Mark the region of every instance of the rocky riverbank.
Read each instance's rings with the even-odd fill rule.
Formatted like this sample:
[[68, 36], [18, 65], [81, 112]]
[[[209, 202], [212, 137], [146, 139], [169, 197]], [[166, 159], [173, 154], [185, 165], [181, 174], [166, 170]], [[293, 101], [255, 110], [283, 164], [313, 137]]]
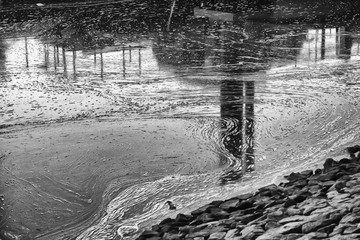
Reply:
[[288, 181], [277, 185], [271, 185], [260, 188], [255, 193], [242, 195], [223, 201], [214, 201], [188, 214], [178, 214], [175, 219], [165, 219], [150, 230], [145, 230], [138, 238], [139, 240], [148, 239], [154, 240], [161, 239], [173, 240], [180, 239], [213, 240], [217, 239], [234, 240], [292, 240], [299, 239], [303, 240], [318, 239], [345, 240], [360, 239], [360, 153], [356, 156], [360, 150], [360, 146], [348, 147], [350, 158], [344, 158], [338, 161], [330, 158], [325, 161], [323, 169], [310, 170], [302, 172], [292, 173], [285, 177]]

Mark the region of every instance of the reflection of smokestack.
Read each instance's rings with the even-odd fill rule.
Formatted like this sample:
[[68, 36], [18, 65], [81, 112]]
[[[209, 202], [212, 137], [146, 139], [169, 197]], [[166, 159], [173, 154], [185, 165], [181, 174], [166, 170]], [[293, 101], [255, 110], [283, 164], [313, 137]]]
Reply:
[[[221, 182], [225, 182], [235, 180], [240, 178], [247, 172], [254, 170], [254, 164], [255, 160], [254, 155], [254, 130], [255, 132], [254, 123], [254, 82], [248, 82], [234, 80], [230, 81], [223, 81], [221, 84], [221, 117], [223, 120], [224, 125], [222, 127], [222, 143], [229, 153], [234, 157], [236, 162], [231, 164], [229, 169], [221, 176]], [[220, 163], [224, 164], [225, 162], [223, 157], [220, 158]]]
[[64, 75], [67, 76], [67, 70], [66, 55], [65, 49], [66, 48], [62, 47], [62, 51], [63, 61]]
[[76, 52], [74, 48], [72, 52], [73, 52], [73, 74], [75, 80], [76, 78]]
[[125, 48], [123, 45], [122, 53], [123, 67], [123, 77], [125, 77], [126, 73], [125, 57]]
[[100, 65], [101, 69], [101, 79], [103, 79], [103, 56], [102, 49], [100, 49], [100, 63], [101, 67]]
[[48, 68], [49, 62], [49, 55], [48, 44], [45, 44], [44, 46], [45, 60], [44, 58], [45, 62], [45, 67]]
[[245, 123], [246, 144], [247, 146], [245, 155], [246, 169], [248, 171], [253, 171], [254, 169], [255, 160], [254, 151], [254, 134], [255, 130], [254, 113], [254, 109], [255, 85], [253, 81], [247, 81], [245, 84], [245, 89], [246, 89], [245, 93], [246, 97], [245, 109], [246, 125]]
[[321, 59], [325, 59], [325, 40], [326, 36], [325, 31], [326, 31], [325, 27], [322, 27], [321, 40]]
[[56, 49], [57, 61], [58, 66], [60, 66], [59, 53], [59, 46], [56, 46]]
[[139, 48], [139, 53], [138, 51], [139, 57], [139, 75], [141, 75], [141, 48]]
[[29, 67], [28, 50], [28, 41], [26, 36], [25, 38], [25, 53], [26, 57], [25, 55], [26, 59], [26, 67]]
[[132, 49], [130, 48], [132, 48], [130, 44], [129, 47], [129, 62], [132, 62]]
[[317, 46], [318, 38], [318, 29], [316, 29], [315, 40], [315, 62], [317, 62], [318, 50], [317, 52], [318, 48]]
[[53, 46], [53, 50], [54, 64], [54, 69], [56, 72], [57, 68], [57, 63], [56, 50], [56, 46]]
[[96, 49], [94, 49], [94, 63], [96, 66]]

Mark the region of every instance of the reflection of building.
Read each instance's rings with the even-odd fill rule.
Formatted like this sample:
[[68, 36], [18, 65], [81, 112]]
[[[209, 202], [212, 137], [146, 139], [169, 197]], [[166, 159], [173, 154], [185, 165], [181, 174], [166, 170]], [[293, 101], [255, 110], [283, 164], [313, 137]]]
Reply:
[[307, 30], [306, 37], [298, 57], [298, 62], [316, 62], [320, 60], [343, 59], [350, 59], [352, 55], [356, 55], [357, 50], [353, 49], [354, 38], [349, 28], [341, 27], [327, 28], [323, 27], [318, 29], [311, 29]]

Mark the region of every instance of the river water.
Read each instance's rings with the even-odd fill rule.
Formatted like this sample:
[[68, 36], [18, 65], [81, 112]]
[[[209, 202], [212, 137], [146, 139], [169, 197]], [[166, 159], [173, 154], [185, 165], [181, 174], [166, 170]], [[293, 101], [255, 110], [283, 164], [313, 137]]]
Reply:
[[[114, 239], [126, 225], [143, 229], [166, 217], [191, 210], [214, 199], [223, 199], [245, 192], [253, 191], [259, 186], [282, 181], [281, 176], [290, 172], [320, 167], [325, 157], [343, 157], [345, 147], [359, 143], [359, 104], [360, 83], [359, 30], [356, 23], [308, 24], [280, 24], [247, 21], [228, 23], [216, 22], [203, 18], [191, 18], [186, 24], [178, 26], [171, 31], [159, 30], [139, 35], [116, 35], [111, 43], [99, 48], [81, 48], [84, 36], [67, 33], [71, 41], [78, 42], [70, 48], [31, 34], [6, 36], [0, 38], [0, 86], [1, 90], [0, 187], [4, 207], [1, 211], [1, 236], [5, 239], [102, 239]], [[170, 199], [176, 206], [177, 210], [169, 210], [166, 203]], [[136, 237], [136, 233], [129, 235], [129, 239]]]

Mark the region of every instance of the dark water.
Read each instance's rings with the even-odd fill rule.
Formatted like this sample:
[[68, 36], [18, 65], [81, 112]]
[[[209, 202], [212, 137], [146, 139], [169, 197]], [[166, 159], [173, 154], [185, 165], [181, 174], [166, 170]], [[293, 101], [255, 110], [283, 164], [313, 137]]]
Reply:
[[[358, 143], [359, 111], [359, 30], [356, 16], [344, 21], [275, 23], [267, 21], [251, 21], [240, 15], [229, 15], [181, 8], [187, 19], [176, 15], [168, 25], [169, 7], [164, 4], [164, 15], [154, 10], [145, 22], [138, 16], [150, 10], [141, 4], [143, 11], [128, 12], [126, 6], [97, 5], [91, 8], [77, 9], [62, 7], [37, 9], [33, 8], [23, 22], [19, 23], [15, 14], [2, 19], [0, 46], [1, 130], [0, 191], [3, 196], [4, 207], [1, 211], [1, 236], [6, 239], [112, 239], [126, 230], [126, 226], [146, 227], [165, 217], [190, 210], [213, 199], [223, 199], [242, 192], [251, 191], [259, 186], [279, 181], [284, 173], [320, 166], [326, 156], [341, 156], [346, 146]], [[177, 211], [170, 211], [165, 204], [170, 199], [177, 207]]]

